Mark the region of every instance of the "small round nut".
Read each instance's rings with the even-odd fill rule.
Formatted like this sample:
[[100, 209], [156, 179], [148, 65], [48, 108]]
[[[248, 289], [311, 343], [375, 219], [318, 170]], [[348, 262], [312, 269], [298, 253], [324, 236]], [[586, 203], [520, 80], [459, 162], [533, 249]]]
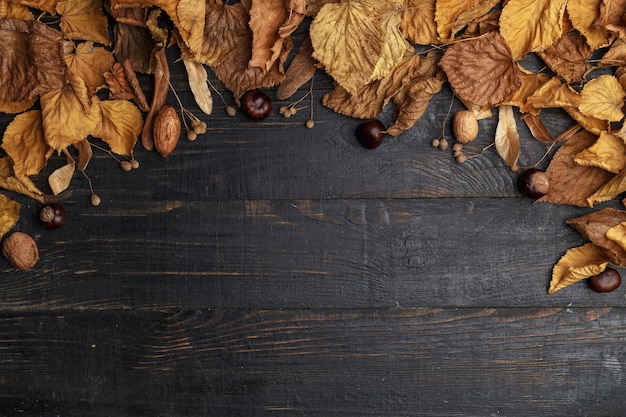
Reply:
[[2, 252], [4, 256], [9, 262], [14, 267], [21, 270], [29, 270], [35, 266], [39, 259], [39, 253], [35, 240], [29, 235], [22, 232], [12, 232], [4, 241], [2, 247]]
[[473, 111], [469, 110], [463, 110], [456, 113], [453, 118], [452, 125], [453, 134], [457, 141], [461, 143], [468, 143], [474, 140], [478, 135], [478, 123]]

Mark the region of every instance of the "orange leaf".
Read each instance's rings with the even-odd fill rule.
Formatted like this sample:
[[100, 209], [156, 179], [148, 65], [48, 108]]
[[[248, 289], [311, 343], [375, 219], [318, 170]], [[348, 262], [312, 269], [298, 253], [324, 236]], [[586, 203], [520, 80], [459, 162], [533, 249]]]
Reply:
[[2, 143], [2, 148], [7, 152], [13, 163], [13, 168], [16, 175], [37, 175], [46, 164], [51, 152], [51, 148], [46, 142], [43, 131], [41, 113], [39, 110], [32, 110], [18, 115], [14, 119], [7, 127], [5, 131]]
[[562, 256], [554, 267], [548, 293], [552, 294], [570, 285], [582, 280], [598, 274], [603, 271], [609, 263], [608, 258], [602, 249], [592, 243], [588, 243], [579, 247], [570, 249]]

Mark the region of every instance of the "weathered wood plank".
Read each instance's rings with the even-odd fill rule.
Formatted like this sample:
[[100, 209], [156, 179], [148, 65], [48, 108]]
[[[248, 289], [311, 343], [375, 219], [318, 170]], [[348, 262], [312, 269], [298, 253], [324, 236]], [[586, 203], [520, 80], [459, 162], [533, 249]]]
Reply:
[[547, 416], [620, 415], [626, 405], [623, 393], [624, 340], [626, 333], [624, 309], [590, 309], [530, 308], [522, 309], [410, 309], [305, 311], [301, 310], [265, 311], [242, 310], [135, 312], [61, 312], [57, 314], [3, 315], [0, 319], [0, 335], [3, 340], [0, 373], [0, 414], [27, 416], [80, 415], [246, 416], [253, 415], [361, 416], [366, 415], [405, 416], [464, 416], [468, 415]]
[[625, 302], [622, 289], [610, 294], [594, 294], [582, 282], [549, 297], [546, 292], [553, 265], [568, 248], [584, 244], [584, 239], [563, 222], [588, 210], [545, 204], [533, 204], [526, 199], [401, 199], [229, 201], [159, 201], [107, 202], [97, 208], [68, 205], [69, 217], [65, 227], [51, 231], [41, 229], [35, 221], [19, 223], [39, 241], [41, 261], [31, 272], [15, 272], [1, 259], [0, 302], [2, 310], [84, 308], [308, 308], [405, 307], [562, 306], [572, 302], [577, 306], [623, 306]]

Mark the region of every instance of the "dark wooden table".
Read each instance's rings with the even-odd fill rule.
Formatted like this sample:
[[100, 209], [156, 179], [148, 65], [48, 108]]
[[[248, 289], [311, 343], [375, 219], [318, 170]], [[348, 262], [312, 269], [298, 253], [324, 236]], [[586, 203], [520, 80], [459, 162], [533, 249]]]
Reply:
[[[41, 204], [14, 193], [6, 193], [22, 204], [22, 217], [14, 229], [30, 233], [38, 242], [42, 259], [32, 271], [18, 272], [0, 259], [0, 416], [410, 416], [619, 416], [625, 413], [626, 317], [624, 289], [600, 296], [581, 282], [550, 296], [546, 293], [553, 265], [566, 250], [585, 242], [564, 220], [590, 210], [532, 202], [520, 196], [514, 184], [519, 173], [510, 172], [492, 148], [463, 164], [455, 163], [451, 150], [441, 151], [429, 143], [440, 134], [452, 96], [446, 86], [414, 128], [374, 150], [362, 149], [353, 135], [358, 122], [321, 107], [320, 97], [331, 88], [331, 80], [319, 70], [314, 82], [314, 129], [304, 127], [308, 109], [286, 120], [275, 111], [268, 119], [255, 123], [241, 114], [229, 118], [217, 97], [214, 115], [200, 117], [208, 123], [208, 133], [193, 143], [183, 139], [174, 153], [166, 158], [136, 147], [141, 168], [125, 173], [107, 153], [96, 151], [87, 171], [103, 204], [91, 207], [88, 182], [77, 173], [69, 190], [58, 197], [68, 212], [67, 224], [59, 230], [43, 230], [35, 219]], [[524, 123], [517, 122], [522, 139], [521, 165], [530, 166], [540, 160], [549, 147], [532, 139]], [[173, 84], [185, 105], [199, 116], [180, 62], [172, 63]], [[496, 115], [480, 122], [481, 135], [466, 153], [478, 154], [493, 141]], [[558, 110], [543, 112], [548, 129], [558, 134], [572, 122]], [[55, 156], [35, 182], [45, 189], [45, 175], [64, 162]], [[0, 115], [2, 132], [13, 116]], [[387, 108], [381, 120], [391, 122], [391, 110]], [[150, 78], [141, 80], [150, 95]], [[275, 110], [288, 102], [274, 101]]]

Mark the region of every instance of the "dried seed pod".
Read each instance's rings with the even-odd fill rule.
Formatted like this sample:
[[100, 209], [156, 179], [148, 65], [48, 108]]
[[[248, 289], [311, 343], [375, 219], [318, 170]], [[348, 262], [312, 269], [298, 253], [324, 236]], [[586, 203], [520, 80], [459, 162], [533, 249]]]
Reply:
[[164, 157], [165, 157], [172, 153], [176, 146], [180, 137], [181, 131], [181, 123], [177, 112], [172, 106], [166, 105], [158, 112], [154, 120], [153, 134], [154, 140], [154, 146], [158, 153]]

